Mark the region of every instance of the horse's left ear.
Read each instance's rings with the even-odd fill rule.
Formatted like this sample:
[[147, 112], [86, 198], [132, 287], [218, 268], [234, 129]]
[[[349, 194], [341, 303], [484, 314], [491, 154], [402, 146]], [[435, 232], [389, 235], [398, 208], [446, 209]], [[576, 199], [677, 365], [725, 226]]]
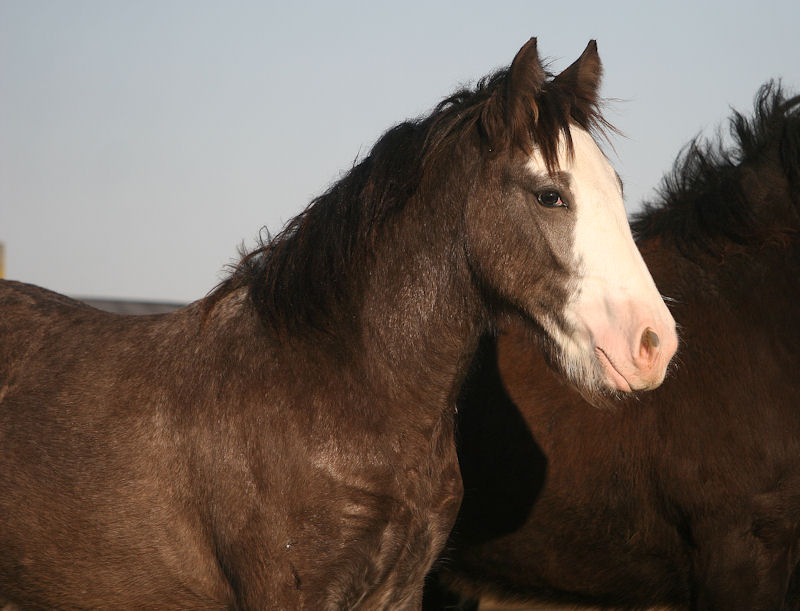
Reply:
[[598, 54], [596, 40], [591, 40], [581, 55], [575, 62], [554, 78], [554, 82], [563, 88], [573, 93], [577, 102], [586, 104], [588, 106], [583, 110], [588, 111], [598, 103], [598, 95], [602, 74], [602, 65]]

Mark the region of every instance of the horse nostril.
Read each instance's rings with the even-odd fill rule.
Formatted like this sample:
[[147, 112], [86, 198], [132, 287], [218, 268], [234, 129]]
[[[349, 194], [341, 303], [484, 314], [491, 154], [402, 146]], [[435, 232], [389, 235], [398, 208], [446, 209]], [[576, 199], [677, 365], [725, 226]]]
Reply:
[[644, 332], [642, 338], [642, 344], [651, 346], [658, 349], [660, 341], [658, 336], [654, 330], [648, 327]]
[[640, 357], [648, 366], [652, 365], [655, 361], [659, 352], [658, 348], [660, 343], [660, 339], [654, 330], [648, 327], [642, 334], [641, 338], [640, 353]]

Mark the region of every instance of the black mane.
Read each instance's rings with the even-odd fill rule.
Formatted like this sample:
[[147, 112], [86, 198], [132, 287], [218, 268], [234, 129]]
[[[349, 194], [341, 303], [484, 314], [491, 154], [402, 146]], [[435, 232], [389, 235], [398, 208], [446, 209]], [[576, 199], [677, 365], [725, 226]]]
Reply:
[[529, 153], [533, 142], [540, 148], [548, 169], [556, 168], [559, 138], [564, 135], [570, 152], [569, 124], [574, 122], [588, 131], [605, 133], [610, 126], [600, 114], [596, 100], [581, 99], [573, 92], [551, 79], [546, 81], [540, 93], [529, 101], [529, 113], [521, 117], [506, 117], [505, 100], [509, 68], [479, 80], [475, 88], [465, 88], [444, 100], [426, 117], [404, 122], [387, 131], [376, 143], [370, 153], [275, 235], [260, 239], [257, 248], [243, 255], [230, 276], [212, 292], [206, 302], [208, 309], [232, 291], [246, 286], [260, 317], [272, 328], [324, 329], [333, 310], [351, 306], [358, 295], [359, 270], [371, 255], [385, 221], [400, 211], [425, 182], [436, 180], [437, 174], [446, 171], [450, 161], [470, 150], [488, 156], [504, 154], [519, 149]]
[[660, 237], [672, 240], [684, 255], [690, 256], [700, 251], [712, 253], [718, 251], [721, 240], [743, 246], [762, 241], [767, 233], [774, 232], [774, 227], [764, 228], [742, 185], [742, 168], [763, 162], [771, 151], [777, 152], [778, 158], [796, 201], [800, 195], [800, 95], [786, 100], [779, 83], [769, 81], [761, 87], [756, 95], [754, 115], [749, 119], [735, 110], [729, 122], [733, 145], [727, 148], [719, 137], [712, 141], [695, 138], [680, 153], [670, 174], [666, 175], [658, 192], [658, 201], [645, 203], [642, 211], [634, 216], [631, 225], [637, 241]]

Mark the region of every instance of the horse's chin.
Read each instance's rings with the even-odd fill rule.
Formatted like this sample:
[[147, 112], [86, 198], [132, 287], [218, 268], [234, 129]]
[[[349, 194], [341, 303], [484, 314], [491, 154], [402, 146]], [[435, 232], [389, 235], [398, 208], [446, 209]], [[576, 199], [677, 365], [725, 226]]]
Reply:
[[607, 396], [612, 395], [616, 396], [630, 391], [630, 387], [623, 386], [624, 378], [619, 374], [619, 378], [610, 378], [600, 360], [593, 354], [577, 361], [562, 357], [559, 361], [560, 368], [572, 385], [584, 396]]
[[[579, 366], [575, 364], [569, 365], [564, 368], [556, 366], [576, 391], [585, 401], [594, 407], [604, 409], [613, 409], [619, 407], [621, 401], [636, 394], [627, 383], [624, 389], [619, 387], [623, 384], [609, 378], [604, 366], [597, 357], [584, 363]], [[620, 373], [615, 374], [624, 380]]]
[[548, 365], [567, 381], [591, 405], [607, 407], [614, 404], [608, 400], [620, 399], [635, 393], [635, 390], [604, 352], [596, 348], [588, 348], [578, 349], [575, 343], [571, 343], [565, 350], [555, 338], [548, 336], [539, 343]]
[[574, 342], [569, 342], [565, 348], [563, 336], [558, 338], [540, 328], [544, 333], [535, 335], [538, 344], [549, 366], [562, 376], [582, 394], [587, 393], [593, 395], [598, 394], [608, 394], [618, 391], [616, 385], [609, 381], [598, 358], [589, 351], [578, 349]]
[[[563, 384], [571, 387], [582, 396], [584, 400], [596, 407], [609, 408], [617, 407], [619, 399], [631, 396], [630, 384], [627, 391], [620, 390], [621, 381], [617, 384], [608, 374], [603, 364], [589, 342], [584, 348], [574, 338], [558, 331], [552, 333], [532, 317], [512, 319], [504, 322], [528, 339], [531, 345], [537, 345], [546, 364]], [[553, 324], [550, 329], [559, 328]], [[617, 372], [618, 377], [623, 376]]]
[[615, 365], [613, 361], [603, 349], [598, 346], [594, 350], [597, 359], [605, 375], [605, 379], [607, 384], [611, 389], [627, 393], [633, 392], [631, 384]]

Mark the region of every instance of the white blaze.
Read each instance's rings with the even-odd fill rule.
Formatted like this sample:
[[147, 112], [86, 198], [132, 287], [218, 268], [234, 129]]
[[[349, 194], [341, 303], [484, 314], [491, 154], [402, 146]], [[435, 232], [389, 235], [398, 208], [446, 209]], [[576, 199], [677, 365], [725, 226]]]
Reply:
[[[574, 149], [572, 159], [567, 155], [564, 143], [559, 147], [559, 168], [570, 175], [571, 202], [569, 213], [575, 215], [572, 251], [572, 269], [577, 279], [563, 315], [571, 327], [568, 334], [552, 325], [548, 329], [564, 353], [564, 367], [572, 377], [585, 381], [594, 379], [596, 385], [608, 385], [623, 390], [656, 386], [662, 381], [669, 361], [677, 346], [674, 322], [633, 240], [627, 219], [618, 177], [607, 159], [588, 132], [572, 125], [571, 133]], [[649, 327], [658, 335], [662, 355], [654, 362], [640, 358], [642, 334]], [[537, 152], [529, 163], [540, 172], [544, 164]]]

